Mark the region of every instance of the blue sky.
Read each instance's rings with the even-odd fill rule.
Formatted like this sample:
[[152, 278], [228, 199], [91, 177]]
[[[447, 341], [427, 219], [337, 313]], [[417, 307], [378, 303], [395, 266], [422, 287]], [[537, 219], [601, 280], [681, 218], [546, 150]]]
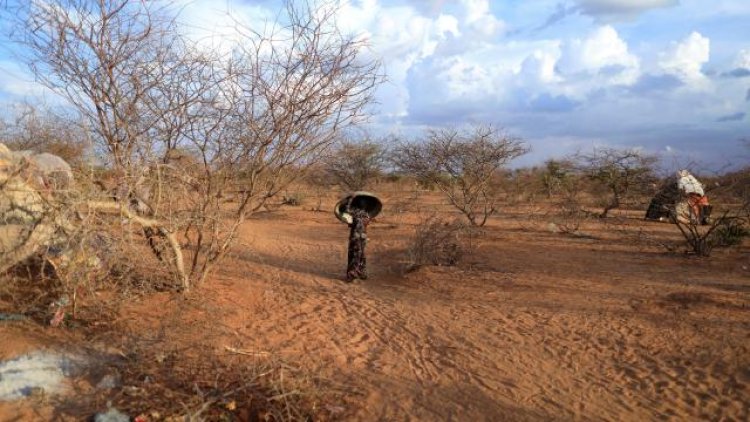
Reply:
[[[338, 23], [344, 30], [369, 39], [371, 54], [382, 61], [389, 81], [380, 87], [369, 128], [373, 134], [416, 136], [429, 127], [480, 122], [496, 124], [525, 139], [534, 150], [520, 161], [525, 165], [596, 146], [637, 147], [682, 161], [697, 160], [710, 167], [750, 162], [750, 150], [738, 140], [750, 137], [750, 1], [746, 0], [494, 0], [341, 0]], [[275, 0], [178, 0], [184, 8], [180, 19], [189, 26], [191, 35], [205, 41], [211, 33], [215, 42], [230, 33], [227, 10], [252, 25], [276, 14], [280, 3]], [[15, 101], [45, 95], [6, 47], [0, 50], [0, 101]]]

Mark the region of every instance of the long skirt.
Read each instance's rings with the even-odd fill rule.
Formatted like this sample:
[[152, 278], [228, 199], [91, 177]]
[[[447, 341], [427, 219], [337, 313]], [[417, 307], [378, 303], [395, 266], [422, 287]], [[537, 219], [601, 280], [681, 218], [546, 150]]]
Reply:
[[365, 249], [367, 240], [362, 238], [351, 238], [349, 242], [347, 271], [346, 276], [347, 281], [352, 281], [357, 278], [363, 279], [363, 280], [367, 278], [366, 264]]

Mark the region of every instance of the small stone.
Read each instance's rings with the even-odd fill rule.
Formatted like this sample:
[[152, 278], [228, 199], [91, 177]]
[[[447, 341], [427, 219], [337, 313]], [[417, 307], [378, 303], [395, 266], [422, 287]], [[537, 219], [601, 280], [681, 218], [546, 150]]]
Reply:
[[99, 413], [94, 416], [94, 422], [130, 422], [130, 417], [121, 412], [114, 408], [110, 408], [106, 413]]
[[138, 396], [143, 395], [144, 391], [144, 390], [138, 387], [134, 386], [124, 386], [122, 390], [123, 393], [128, 396]]
[[119, 386], [119, 380], [115, 375], [109, 374], [106, 375], [97, 383], [96, 388], [99, 389], [111, 389], [115, 388]]

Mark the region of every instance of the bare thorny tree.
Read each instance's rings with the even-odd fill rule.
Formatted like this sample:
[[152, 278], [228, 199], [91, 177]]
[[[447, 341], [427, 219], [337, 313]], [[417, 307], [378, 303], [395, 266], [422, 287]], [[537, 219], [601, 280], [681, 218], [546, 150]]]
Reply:
[[368, 137], [356, 140], [344, 140], [337, 146], [333, 152], [324, 159], [324, 167], [326, 172], [334, 182], [346, 189], [354, 191], [362, 190], [372, 183], [378, 177], [383, 175], [386, 164], [388, 151], [384, 146], [384, 141], [379, 142]]
[[473, 226], [483, 226], [491, 215], [497, 211], [498, 191], [498, 171], [511, 160], [526, 153], [528, 149], [519, 139], [508, 136], [493, 126], [478, 125], [470, 130], [463, 131], [453, 128], [430, 131], [424, 140], [403, 144], [393, 152], [394, 164], [405, 173], [414, 175], [420, 180], [435, 186], [446, 195], [451, 204], [464, 214]]
[[574, 163], [569, 160], [558, 160], [550, 159], [545, 162], [540, 177], [544, 191], [548, 199], [550, 199], [559, 194], [563, 194], [568, 197], [575, 183]]
[[237, 23], [237, 42], [223, 55], [196, 46], [181, 36], [172, 4], [134, 0], [55, 0], [30, 3], [13, 12], [18, 22], [14, 36], [26, 52], [26, 58], [38, 81], [65, 97], [85, 119], [97, 149], [102, 152], [103, 164], [113, 176], [113, 193], [117, 201], [87, 201], [87, 208], [101, 214], [111, 212], [139, 224], [159, 258], [171, 264], [172, 272], [184, 288], [203, 280], [228, 251], [242, 222], [295, 179], [306, 166], [315, 162], [343, 129], [360, 121], [381, 77], [378, 63], [363, 58], [364, 40], [343, 34], [337, 28], [333, 3], [286, 2], [285, 12], [261, 30]]
[[83, 164], [87, 158], [89, 143], [87, 134], [76, 119], [76, 116], [72, 116], [61, 113], [49, 106], [42, 106], [26, 102], [28, 103], [15, 104], [8, 108], [7, 112], [0, 120], [0, 141], [12, 150], [23, 151], [45, 152], [57, 155], [73, 166]]
[[581, 153], [574, 158], [577, 163], [582, 174], [590, 180], [598, 184], [607, 192], [609, 196], [600, 215], [602, 218], [607, 217], [609, 211], [620, 207], [626, 198], [644, 193], [655, 179], [654, 174], [654, 168], [657, 158], [635, 149], [599, 148], [589, 153]]

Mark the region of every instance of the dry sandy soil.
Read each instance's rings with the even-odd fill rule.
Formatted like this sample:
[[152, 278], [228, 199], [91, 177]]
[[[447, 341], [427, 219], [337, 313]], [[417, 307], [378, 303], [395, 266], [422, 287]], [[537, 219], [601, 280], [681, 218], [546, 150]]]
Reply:
[[[330, 215], [292, 206], [259, 215], [243, 227], [239, 246], [210, 282], [185, 296], [167, 293], [147, 295], [122, 308], [111, 325], [124, 333], [158, 334], [163, 344], [211, 348], [228, 359], [277, 359], [291, 363], [334, 393], [325, 402], [327, 418], [339, 420], [459, 420], [463, 421], [536, 420], [749, 420], [750, 397], [750, 247], [719, 250], [709, 259], [700, 259], [643, 243], [645, 239], [677, 239], [672, 225], [644, 222], [634, 212], [614, 226], [591, 220], [584, 225], [580, 237], [555, 233], [543, 219], [529, 220], [521, 207], [493, 218], [478, 242], [478, 250], [458, 267], [425, 267], [405, 273], [406, 243], [422, 213], [429, 211], [449, 212], [436, 197], [421, 198], [419, 210], [396, 212], [405, 205], [385, 194], [385, 212], [370, 226], [368, 251], [371, 279], [351, 285], [342, 283], [347, 229]], [[103, 341], [95, 335], [67, 335], [55, 330], [0, 323], [0, 333], [7, 345], [0, 348], [0, 358], [8, 358], [37, 345]], [[0, 404], [0, 419], [55, 416], [52, 405], [30, 414], [28, 401]]]

